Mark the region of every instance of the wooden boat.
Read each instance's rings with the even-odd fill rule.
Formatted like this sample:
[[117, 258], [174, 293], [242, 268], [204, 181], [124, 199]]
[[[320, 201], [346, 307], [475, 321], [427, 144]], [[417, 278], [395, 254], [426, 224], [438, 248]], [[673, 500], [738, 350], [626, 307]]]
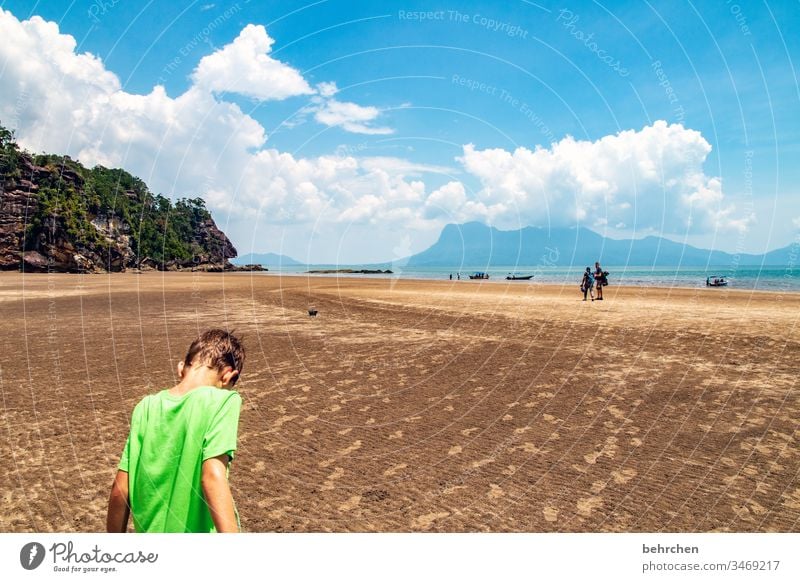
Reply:
[[509, 274], [506, 278], [506, 280], [528, 280], [532, 279], [533, 275], [524, 275]]
[[709, 276], [706, 280], [706, 286], [711, 287], [723, 287], [728, 285], [727, 281], [724, 277], [720, 276]]
[[475, 273], [470, 275], [469, 274], [469, 278], [474, 280], [477, 279], [489, 279], [489, 277], [488, 273], [478, 272]]

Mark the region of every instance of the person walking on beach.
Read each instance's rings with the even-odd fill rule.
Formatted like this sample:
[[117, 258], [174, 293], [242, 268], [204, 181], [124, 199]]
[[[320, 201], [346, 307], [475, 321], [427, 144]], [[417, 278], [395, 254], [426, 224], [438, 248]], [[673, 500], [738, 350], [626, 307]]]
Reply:
[[599, 262], [595, 262], [595, 268], [594, 277], [596, 285], [597, 291], [597, 300], [602, 301], [603, 299], [603, 288], [605, 284], [605, 278], [603, 270], [600, 266]]
[[591, 300], [594, 301], [594, 295], [593, 290], [594, 282], [594, 278], [592, 273], [590, 267], [586, 267], [582, 280], [581, 285], [581, 289], [583, 293], [583, 301], [587, 301], [587, 294], [591, 295]]
[[450, 273], [449, 278], [450, 281], [452, 281], [453, 277], [452, 278], [452, 273]]
[[178, 364], [179, 383], [172, 388], [144, 397], [133, 410], [129, 433], [112, 487], [107, 512], [107, 531], [125, 533], [131, 514], [136, 532], [236, 532], [240, 530], [239, 520], [228, 482], [228, 471], [237, 446], [237, 433], [241, 402], [241, 396], [231, 389], [241, 374], [246, 353], [241, 341], [232, 334], [220, 329], [210, 329], [193, 341], [183, 361]]

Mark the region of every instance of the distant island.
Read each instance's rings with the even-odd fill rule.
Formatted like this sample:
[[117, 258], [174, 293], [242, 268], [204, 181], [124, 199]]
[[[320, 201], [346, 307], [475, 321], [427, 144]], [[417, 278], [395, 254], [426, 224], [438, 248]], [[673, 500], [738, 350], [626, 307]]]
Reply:
[[301, 266], [306, 265], [286, 255], [273, 253], [249, 253], [230, 261], [238, 265], [255, 264], [262, 265], [266, 267], [292, 267]]
[[118, 272], [130, 269], [175, 271], [180, 270], [222, 271], [241, 270], [264, 270], [258, 265], [233, 266], [229, 259], [237, 256], [237, 251], [226, 235], [218, 228], [201, 198], [183, 198], [174, 202], [159, 194], [152, 194], [142, 180], [121, 169], [111, 169], [99, 166], [90, 169], [66, 155], [32, 154], [19, 148], [12, 131], [0, 125], [0, 270], [20, 270], [26, 272]]
[[424, 251], [396, 263], [408, 267], [509, 266], [513, 265], [574, 266], [591, 266], [596, 260], [606, 265], [668, 266], [759, 265], [783, 266], [796, 263], [798, 258], [798, 245], [791, 245], [761, 255], [745, 254], [734, 255], [726, 252], [702, 249], [654, 236], [637, 239], [619, 240], [605, 237], [587, 228], [560, 228], [526, 227], [518, 230], [504, 231], [476, 222], [463, 224], [450, 224], [444, 227], [436, 243]]
[[306, 272], [309, 274], [394, 274], [391, 270], [387, 269], [383, 270], [379, 269], [358, 269], [344, 268], [342, 269], [328, 269], [310, 270]]

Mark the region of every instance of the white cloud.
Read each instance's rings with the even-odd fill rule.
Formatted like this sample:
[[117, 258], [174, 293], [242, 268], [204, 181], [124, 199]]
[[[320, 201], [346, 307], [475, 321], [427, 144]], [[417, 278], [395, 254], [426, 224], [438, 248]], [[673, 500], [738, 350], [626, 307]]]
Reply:
[[339, 91], [335, 82], [322, 82], [317, 85], [317, 90], [319, 94], [323, 97], [331, 97]]
[[235, 40], [214, 53], [203, 58], [192, 75], [192, 79], [197, 86], [219, 93], [226, 92], [237, 93], [263, 101], [272, 100], [281, 100], [293, 96], [314, 94], [313, 90], [297, 70], [269, 56], [274, 40], [268, 35], [264, 26], [248, 24]]
[[530, 149], [521, 147], [512, 152], [501, 149], [478, 150], [471, 144], [464, 146], [461, 161], [466, 171], [477, 177], [482, 185], [477, 197], [483, 207], [476, 206], [477, 218], [489, 219], [497, 225], [532, 224], [571, 225], [578, 223], [599, 227], [609, 223], [667, 232], [698, 232], [722, 228], [745, 229], [751, 220], [750, 216], [736, 217], [734, 206], [725, 205], [720, 178], [706, 176], [702, 167], [712, 148], [699, 132], [662, 121], [657, 121], [639, 131], [628, 130], [593, 141], [579, 141], [569, 136], [547, 148]]
[[444, 218], [449, 222], [460, 222], [459, 217], [467, 201], [465, 188], [461, 182], [455, 181], [451, 181], [431, 193], [425, 201], [425, 216], [428, 218]]
[[457, 169], [445, 166], [430, 164], [424, 164], [411, 161], [403, 158], [383, 156], [361, 157], [360, 162], [361, 167], [367, 170], [384, 170], [393, 174], [418, 176], [425, 173], [431, 173], [449, 175], [460, 172]]
[[377, 107], [369, 106], [361, 106], [351, 102], [341, 102], [329, 97], [315, 110], [315, 120], [327, 126], [336, 126], [353, 133], [373, 135], [382, 135], [391, 134], [394, 130], [388, 127], [376, 127], [369, 124], [382, 113]]

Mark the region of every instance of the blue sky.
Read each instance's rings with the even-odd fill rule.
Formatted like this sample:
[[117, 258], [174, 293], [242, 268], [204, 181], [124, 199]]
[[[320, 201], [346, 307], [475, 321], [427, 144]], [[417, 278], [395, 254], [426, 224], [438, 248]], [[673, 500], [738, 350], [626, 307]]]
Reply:
[[[728, 251], [761, 252], [791, 243], [800, 228], [799, 106], [800, 8], [797, 3], [569, 2], [252, 2], [16, 1], [2, 1], [6, 26], [41, 66], [22, 66], [23, 54], [8, 46], [0, 51], [4, 82], [0, 92], [0, 122], [14, 126], [26, 147], [69, 153], [85, 162], [124, 166], [170, 196], [202, 194], [240, 251], [274, 251], [317, 262], [381, 261], [426, 248], [446, 223], [480, 219], [506, 229], [522, 226], [585, 226], [613, 236], [657, 235]], [[55, 93], [76, 104], [62, 111], [37, 89], [48, 69]], [[175, 120], [204, 127], [183, 140], [175, 137]], [[81, 74], [83, 52], [98, 58]], [[23, 25], [34, 15], [50, 27]], [[75, 38], [74, 48], [57, 41], [66, 34]], [[98, 71], [117, 77], [97, 84]], [[268, 82], [256, 68], [268, 69]]]

